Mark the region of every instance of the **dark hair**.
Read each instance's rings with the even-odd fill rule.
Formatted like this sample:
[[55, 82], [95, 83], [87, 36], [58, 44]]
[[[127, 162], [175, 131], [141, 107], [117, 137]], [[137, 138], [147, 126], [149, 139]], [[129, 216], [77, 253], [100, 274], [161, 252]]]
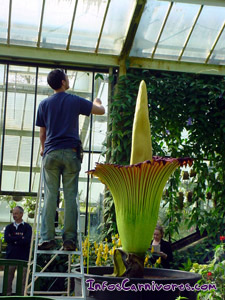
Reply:
[[52, 71], [48, 74], [47, 79], [47, 81], [50, 87], [54, 90], [60, 89], [62, 85], [62, 80], [66, 80], [66, 75], [62, 69], [56, 69]]

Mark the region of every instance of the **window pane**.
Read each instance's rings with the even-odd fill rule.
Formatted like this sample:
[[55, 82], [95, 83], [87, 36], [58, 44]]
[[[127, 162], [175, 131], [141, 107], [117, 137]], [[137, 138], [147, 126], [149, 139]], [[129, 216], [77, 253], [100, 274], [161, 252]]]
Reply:
[[7, 41], [8, 24], [9, 10], [9, 0], [0, 0], [1, 13], [0, 14], [0, 43], [6, 43]]
[[154, 56], [154, 58], [168, 59], [177, 60], [181, 51], [183, 47], [194, 22], [196, 16], [199, 10], [200, 5], [180, 4], [176, 4], [174, 3], [173, 7], [170, 13], [165, 27], [162, 34]]
[[131, 51], [131, 56], [150, 57], [154, 49], [163, 21], [165, 17], [169, 7], [169, 3], [168, 2], [153, 0], [148, 0], [141, 18]]
[[93, 52], [95, 48], [101, 28], [102, 23], [107, 3], [107, 0], [101, 0], [97, 1], [89, 0], [80, 0], [78, 2], [76, 14], [74, 24], [73, 31], [70, 48], [71, 49]]
[[[0, 65], [0, 158], [1, 160], [2, 148], [2, 140], [3, 128], [4, 116], [5, 110], [4, 112], [5, 100], [5, 84], [6, 68], [7, 70], [6, 65]], [[0, 160], [0, 164], [2, 163]]]
[[133, 13], [136, 1], [132, 0], [115, 0], [111, 1], [103, 30], [103, 32], [100, 43], [99, 52], [100, 53], [119, 54], [122, 48], [128, 29]]
[[67, 41], [72, 20], [73, 11], [74, 11], [75, 0], [67, 1], [52, 0], [50, 1], [46, 1], [45, 4], [42, 33], [41, 40], [41, 47], [48, 48], [60, 48], [65, 49], [66, 47]]
[[[12, 186], [12, 191], [20, 191], [29, 192], [30, 163], [31, 161], [32, 137], [33, 122], [34, 110], [34, 105], [35, 97], [34, 93], [35, 87], [35, 83], [36, 69], [31, 67], [10, 66], [9, 70], [6, 115], [5, 141], [4, 145], [3, 168], [3, 173], [2, 190], [8, 191], [7, 190], [8, 185]], [[7, 178], [9, 171], [15, 175]], [[12, 183], [7, 183], [9, 181]]]
[[41, 13], [42, 5], [42, 1], [36, 0], [13, 0], [12, 3], [11, 27], [10, 38], [10, 44], [14, 44], [34, 46], [37, 42], [38, 37], [38, 33], [40, 22]]
[[192, 35], [182, 58], [183, 61], [203, 62], [205, 61], [220, 30], [224, 22], [225, 7], [207, 7], [205, 6], [200, 16]]
[[224, 30], [213, 52], [209, 61], [210, 64], [218, 64], [225, 65], [225, 30]]

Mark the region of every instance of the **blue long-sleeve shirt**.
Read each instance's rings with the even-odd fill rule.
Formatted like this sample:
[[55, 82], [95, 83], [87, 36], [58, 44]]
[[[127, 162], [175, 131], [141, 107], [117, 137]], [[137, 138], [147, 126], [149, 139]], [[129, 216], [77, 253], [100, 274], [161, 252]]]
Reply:
[[28, 261], [29, 257], [30, 246], [32, 233], [32, 227], [27, 223], [23, 222], [16, 227], [13, 222], [12, 224], [7, 225], [4, 234], [4, 238], [7, 243], [6, 256], [7, 259], [16, 259]]

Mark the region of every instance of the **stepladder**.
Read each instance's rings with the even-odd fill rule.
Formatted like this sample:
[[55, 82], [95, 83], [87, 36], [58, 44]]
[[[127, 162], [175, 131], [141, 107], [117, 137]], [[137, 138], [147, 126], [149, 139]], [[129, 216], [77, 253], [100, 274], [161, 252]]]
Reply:
[[[41, 217], [44, 204], [44, 189], [43, 168], [42, 166], [41, 171], [39, 189], [37, 199], [31, 245], [30, 254], [27, 271], [27, 275], [25, 289], [25, 295], [33, 296], [38, 295], [51, 298], [49, 299], [75, 299], [79, 300], [83, 299], [86, 300], [85, 281], [83, 261], [82, 242], [79, 197], [76, 197], [77, 207], [77, 246], [75, 250], [69, 251], [64, 251], [62, 244], [62, 239], [63, 221], [60, 223], [60, 219], [63, 220], [64, 209], [59, 207], [56, 209], [55, 232], [55, 247], [50, 250], [39, 250], [38, 245], [40, 241], [41, 221]], [[79, 292], [75, 291], [75, 282], [80, 282], [81, 290], [79, 287]], [[58, 204], [60, 195], [63, 194], [63, 188], [59, 188], [58, 195]], [[77, 265], [73, 263], [77, 261]]]

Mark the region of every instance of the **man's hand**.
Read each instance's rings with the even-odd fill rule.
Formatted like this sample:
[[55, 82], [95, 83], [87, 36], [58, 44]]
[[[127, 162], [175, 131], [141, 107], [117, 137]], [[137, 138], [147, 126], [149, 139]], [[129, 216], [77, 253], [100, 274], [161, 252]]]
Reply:
[[94, 114], [99, 115], [103, 115], [105, 113], [105, 109], [102, 105], [102, 101], [98, 98], [95, 98], [93, 102], [92, 110], [91, 113]]
[[40, 155], [43, 156], [43, 152], [44, 152], [42, 148], [40, 150]]
[[99, 98], [95, 98], [93, 102], [93, 104], [97, 105], [101, 105], [102, 103], [102, 102]]

